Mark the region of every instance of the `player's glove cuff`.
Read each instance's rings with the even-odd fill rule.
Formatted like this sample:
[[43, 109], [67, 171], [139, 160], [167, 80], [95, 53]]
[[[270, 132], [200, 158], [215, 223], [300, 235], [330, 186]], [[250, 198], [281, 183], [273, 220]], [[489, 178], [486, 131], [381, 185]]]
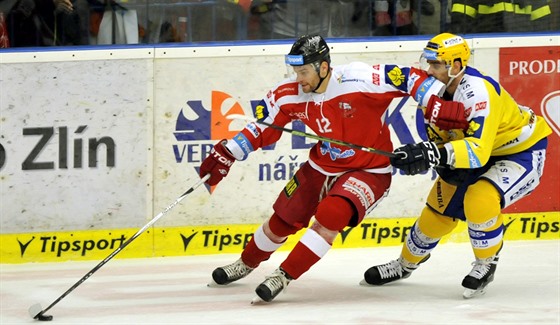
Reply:
[[415, 175], [426, 171], [431, 168], [439, 165], [442, 160], [442, 154], [445, 155], [445, 161], [447, 158], [447, 153], [445, 149], [440, 150], [434, 142], [422, 142], [420, 143], [412, 144], [408, 144], [395, 150], [396, 157], [391, 157], [390, 160], [392, 165], [396, 168], [402, 170], [405, 175]]

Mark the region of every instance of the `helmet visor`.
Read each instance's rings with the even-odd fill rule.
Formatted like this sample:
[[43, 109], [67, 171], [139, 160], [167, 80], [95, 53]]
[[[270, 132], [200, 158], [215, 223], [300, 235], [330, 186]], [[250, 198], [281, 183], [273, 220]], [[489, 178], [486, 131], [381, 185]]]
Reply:
[[294, 72], [294, 67], [304, 65], [304, 59], [303, 55], [293, 55], [287, 54], [289, 55], [285, 55], [286, 73], [285, 78], [286, 78], [292, 81], [296, 81], [297, 77], [297, 75], [295, 71]]
[[286, 75], [285, 77], [293, 81], [297, 81], [298, 76], [302, 79], [307, 80], [314, 75], [319, 73], [319, 69], [320, 65], [319, 62], [305, 63], [302, 55], [285, 55], [286, 71]]
[[428, 49], [424, 49], [423, 53], [421, 55], [419, 60], [420, 68], [423, 70], [427, 71], [431, 67], [436, 70], [440, 69], [441, 68], [449, 68], [449, 66], [445, 64], [446, 63], [438, 59], [438, 53], [435, 51]]

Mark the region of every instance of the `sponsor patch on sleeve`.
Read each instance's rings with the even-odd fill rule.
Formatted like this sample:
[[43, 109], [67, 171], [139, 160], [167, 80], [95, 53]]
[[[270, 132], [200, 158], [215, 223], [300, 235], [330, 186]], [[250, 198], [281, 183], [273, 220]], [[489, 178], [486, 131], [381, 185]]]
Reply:
[[402, 71], [400, 67], [392, 65], [387, 65], [386, 68], [386, 80], [390, 83], [396, 87], [400, 89], [405, 90], [403, 86], [404, 84], [405, 86], [405, 76]]
[[284, 189], [284, 192], [289, 199], [297, 189], [299, 187], [299, 183], [295, 175], [286, 185]]
[[[254, 150], [251, 143], [247, 138], [241, 131], [237, 135], [232, 138], [232, 139], [239, 147], [242, 151], [243, 152], [243, 156], [240, 160], [245, 160], [252, 151], [254, 151]], [[249, 128], [250, 124], [248, 127]]]
[[415, 96], [415, 100], [419, 103], [423, 103], [423, 101], [426, 96], [426, 94], [430, 93], [431, 94], [433, 92], [429, 92], [430, 89], [434, 83], [436, 79], [432, 77], [430, 77], [422, 81], [417, 90]]
[[262, 120], [266, 118], [269, 114], [268, 109], [264, 100], [261, 100], [254, 108], [254, 115], [258, 120]]

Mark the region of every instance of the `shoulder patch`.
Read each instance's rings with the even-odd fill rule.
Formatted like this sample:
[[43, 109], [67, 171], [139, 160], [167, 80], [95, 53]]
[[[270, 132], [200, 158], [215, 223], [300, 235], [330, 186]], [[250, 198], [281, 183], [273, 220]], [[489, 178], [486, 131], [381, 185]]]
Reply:
[[392, 84], [397, 87], [401, 86], [405, 80], [405, 77], [402, 71], [399, 67], [394, 66], [391, 70], [387, 72], [387, 75]]
[[274, 91], [274, 97], [276, 101], [280, 99], [281, 97], [286, 96], [293, 95], [297, 95], [299, 90], [298, 83], [294, 82], [292, 83], [288, 83], [281, 85], [277, 88]]

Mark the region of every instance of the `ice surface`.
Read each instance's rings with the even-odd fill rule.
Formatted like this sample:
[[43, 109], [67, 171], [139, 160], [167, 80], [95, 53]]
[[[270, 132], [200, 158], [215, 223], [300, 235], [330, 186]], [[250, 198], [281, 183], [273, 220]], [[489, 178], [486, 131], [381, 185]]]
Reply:
[[[137, 259], [114, 259], [109, 262], [46, 313], [54, 316], [53, 324], [334, 324], [560, 324], [560, 240], [537, 241], [511, 241], [505, 243], [494, 281], [483, 296], [467, 300], [462, 297], [461, 281], [470, 270], [473, 257], [469, 243], [444, 243], [433, 251], [432, 258], [413, 273], [409, 279], [380, 287], [366, 287], [358, 285], [366, 269], [375, 264], [381, 264], [397, 257], [400, 251], [399, 246], [361, 249], [333, 249], [307, 273], [294, 282], [270, 304], [251, 305], [255, 287], [286, 258], [287, 252], [278, 252], [246, 278], [225, 287], [207, 287], [213, 268], [234, 262], [238, 255], [216, 255]], [[0, 324], [39, 323], [29, 316], [28, 307], [39, 302], [44, 309], [100, 262], [98, 261], [81, 262], [13, 264], [1, 264], [0, 281], [1, 297]]]

